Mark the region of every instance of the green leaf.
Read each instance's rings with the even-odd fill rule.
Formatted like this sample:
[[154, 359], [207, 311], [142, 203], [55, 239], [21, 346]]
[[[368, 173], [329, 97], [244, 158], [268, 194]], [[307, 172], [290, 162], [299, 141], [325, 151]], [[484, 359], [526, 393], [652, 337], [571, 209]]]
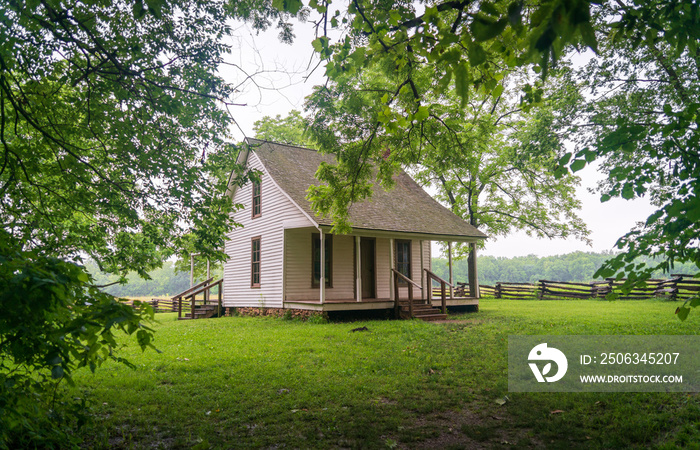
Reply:
[[590, 48], [596, 53], [598, 53], [597, 43], [597, 39], [593, 28], [590, 22], [585, 22], [580, 24], [580, 29], [582, 38], [585, 44]]
[[572, 154], [573, 153], [569, 152], [565, 154], [559, 159], [559, 165], [562, 166], [566, 166], [569, 162], [571, 160]]
[[492, 93], [492, 97], [495, 99], [499, 98], [503, 92], [504, 90], [504, 88], [502, 84], [498, 84], [493, 90]]
[[700, 297], [696, 297], [692, 299], [688, 302], [689, 306], [694, 308], [700, 306]]
[[578, 160], [574, 160], [570, 167], [572, 172], [577, 172], [583, 169], [586, 165], [586, 164], [585, 160], [581, 160], [577, 159]]
[[475, 67], [483, 63], [487, 60], [487, 54], [482, 47], [482, 46], [476, 43], [474, 43], [468, 46], [468, 55], [469, 61], [472, 67]]
[[64, 370], [62, 366], [58, 365], [53, 367], [51, 373], [52, 378], [55, 379], [59, 379], [63, 377], [64, 375]]
[[497, 21], [495, 21], [478, 15], [473, 21], [470, 28], [473, 37], [475, 41], [486, 41], [494, 38], [501, 34], [505, 28], [509, 20], [503, 18]]
[[499, 11], [496, 8], [492, 3], [488, 2], [483, 2], [480, 6], [480, 11], [485, 13], [489, 15], [496, 16], [496, 17], [500, 15]]
[[685, 306], [677, 307], [676, 314], [681, 321], [685, 321], [687, 318], [690, 312], [690, 308], [689, 308]]
[[455, 86], [457, 95], [461, 98], [461, 107], [465, 106], [468, 100], [469, 88], [469, 72], [465, 63], [463, 62], [455, 66]]
[[624, 186], [621, 193], [622, 198], [629, 200], [633, 198], [634, 196], [634, 189], [632, 184], [628, 183], [624, 185]]
[[521, 25], [522, 3], [519, 1], [514, 1], [509, 5], [507, 14], [508, 20], [513, 27], [520, 27]]
[[316, 52], [321, 53], [323, 52], [327, 45], [328, 39], [327, 37], [322, 36], [312, 41], [312, 46]]
[[420, 122], [424, 120], [429, 117], [429, 108], [425, 106], [420, 106], [415, 114], [415, 120], [419, 121]]
[[[303, 5], [303, 3], [299, 0], [273, 0], [272, 5], [276, 10], [288, 12], [293, 15], [297, 14]], [[325, 7], [317, 3], [316, 7], [315, 9], [320, 12], [325, 12]]]
[[79, 281], [83, 282], [84, 283], [88, 283], [89, 281], [89, 275], [83, 272], [80, 272], [77, 277]]

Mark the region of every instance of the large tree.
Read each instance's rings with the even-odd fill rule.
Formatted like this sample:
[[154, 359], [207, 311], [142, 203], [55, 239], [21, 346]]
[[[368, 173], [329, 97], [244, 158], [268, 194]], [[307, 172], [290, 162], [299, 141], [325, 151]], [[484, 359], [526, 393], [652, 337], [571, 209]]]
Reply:
[[[66, 379], [79, 366], [95, 367], [108, 358], [117, 359], [114, 332], [119, 329], [136, 334], [141, 347], [150, 346], [151, 334], [141, 321], [149, 316], [148, 308], [134, 310], [95, 288], [84, 268], [75, 264], [88, 254], [106, 271], [123, 274], [133, 269], [146, 277], [146, 271], [160, 265], [163, 258], [184, 248], [221, 259], [224, 234], [231, 226], [227, 217], [232, 207], [224, 194], [237, 149], [226, 139], [232, 120], [228, 112], [236, 90], [219, 77], [217, 70], [229, 48], [223, 39], [231, 33], [229, 18], [238, 17], [249, 20], [259, 29], [277, 22], [283, 39], [292, 39], [288, 12], [277, 11], [270, 2], [182, 1], [178, 0], [34, 1], [14, 0], [3, 4], [0, 14], [0, 269], [0, 447], [66, 446], [69, 433], [52, 434], [53, 426], [44, 424], [49, 417], [59, 417], [50, 384]], [[248, 174], [235, 170], [233, 182], [244, 182]]]
[[[673, 273], [676, 264], [691, 262], [700, 269], [700, 156], [699, 152], [700, 98], [700, 8], [697, 3], [651, 2], [610, 2], [597, 7], [595, 17], [601, 37], [597, 55], [579, 72], [579, 77], [587, 91], [588, 102], [579, 120], [580, 126], [576, 134], [579, 150], [570, 164], [582, 167], [586, 159], [599, 158], [608, 177], [599, 185], [600, 199], [648, 197], [658, 209], [645, 222], [622, 237], [616, 244], [623, 252], [606, 262], [597, 274], [604, 276], [627, 276], [629, 284], [647, 279], [655, 272]], [[689, 305], [697, 306], [700, 302], [696, 299], [678, 310], [680, 318], [687, 316]], [[641, 254], [656, 257], [646, 263], [636, 260]]]
[[[493, 92], [506, 88], [503, 73], [513, 67], [531, 67], [545, 77], [565, 52], [587, 48], [597, 51], [601, 42], [599, 70], [591, 69], [588, 81], [603, 90], [616, 83], [615, 89], [630, 95], [617, 96], [619, 109], [610, 104], [609, 120], [586, 145], [561, 158], [558, 174], [580, 170], [593, 160], [601, 160], [610, 175], [601, 199], [617, 195], [627, 198], [651, 193], [659, 207], [642, 229], [632, 231], [617, 243], [624, 254], [612, 260], [601, 273], [630, 278], [630, 285], [648, 278], [650, 270], [633, 262], [636, 255], [651, 254], [665, 258], [659, 268], [670, 269], [675, 262], [693, 261], [700, 266], [696, 225], [700, 168], [698, 157], [698, 100], [696, 96], [697, 74], [700, 14], [697, 2], [617, 0], [593, 3], [586, 0], [505, 1], [477, 2], [466, 0], [419, 3], [398, 1], [350, 0], [346, 11], [332, 11], [327, 2], [312, 2], [322, 17], [317, 23], [322, 32], [313, 45], [327, 62], [326, 73], [331, 80], [341, 79], [353, 71], [379, 70], [394, 83], [390, 95], [376, 92], [371, 104], [384, 110], [366, 125], [379, 131], [400, 129], [403, 125], [419, 126], [440, 103], [429, 98], [430, 92], [451, 89], [467, 104], [471, 85]], [[363, 181], [370, 175], [360, 165], [340, 163], [336, 168], [323, 168], [318, 175], [327, 181], [329, 188], [316, 191], [316, 204], [342, 218], [345, 203], [367, 196], [369, 190], [352, 187], [342, 180]], [[381, 162], [381, 149], [367, 145], [361, 150], [349, 148], [347, 153]], [[522, 98], [526, 104], [537, 97], [537, 90], [526, 84]], [[329, 25], [344, 28], [343, 38], [336, 42], [327, 31]], [[420, 83], [421, 71], [429, 69], [440, 83]], [[396, 101], [403, 95], [412, 97], [411, 103]], [[629, 62], [633, 66], [634, 76], [623, 68]], [[688, 308], [680, 309], [680, 317], [686, 316]], [[345, 151], [330, 145], [328, 151]], [[601, 125], [607, 119], [596, 117]], [[364, 142], [371, 142], [374, 132]], [[342, 202], [328, 200], [342, 198]]]
[[[410, 171], [421, 184], [434, 188], [439, 199], [465, 220], [494, 238], [519, 230], [541, 237], [554, 238], [574, 236], [585, 240], [588, 230], [576, 213], [579, 203], [574, 194], [578, 179], [570, 175], [555, 178], [554, 170], [564, 151], [563, 142], [571, 116], [579, 99], [576, 88], [568, 80], [568, 71], [563, 69], [557, 77], [550, 77], [547, 88], [552, 95], [545, 99], [538, 99], [539, 108], [522, 105], [514, 88], [492, 92], [470, 87], [466, 103], [449, 90], [426, 91], [422, 101], [432, 106], [419, 108], [413, 122], [406, 120], [390, 123], [391, 108], [372, 100], [380, 93], [386, 101], [393, 95], [392, 79], [379, 71], [370, 68], [336, 77], [309, 97], [307, 106], [311, 111], [309, 132], [320, 140], [324, 147], [337, 149], [343, 155], [338, 166], [324, 168], [329, 171], [370, 170], [380, 166], [381, 183], [392, 185], [389, 176], [396, 167], [402, 166]], [[350, 225], [337, 196], [324, 196], [327, 186], [312, 187], [311, 194], [317, 208], [324, 213], [333, 214], [338, 230]], [[430, 71], [415, 68], [414, 82], [420, 89], [442, 82]], [[358, 177], [345, 180], [335, 175], [332, 181], [342, 183], [344, 193], [363, 189], [364, 181]], [[527, 72], [516, 68], [504, 73], [505, 85], [514, 86], [528, 78]], [[413, 92], [409, 89], [391, 99], [396, 108], [411, 108]], [[467, 247], [458, 246], [459, 254], [466, 254]], [[347, 156], [351, 147], [357, 150], [351, 158]], [[375, 126], [386, 121], [387, 127]], [[352, 201], [347, 196], [341, 201]]]

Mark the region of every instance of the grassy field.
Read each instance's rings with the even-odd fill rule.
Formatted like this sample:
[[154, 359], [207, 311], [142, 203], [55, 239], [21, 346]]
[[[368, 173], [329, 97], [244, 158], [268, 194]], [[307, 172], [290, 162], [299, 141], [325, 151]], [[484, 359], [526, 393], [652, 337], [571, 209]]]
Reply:
[[[413, 321], [376, 321], [318, 324], [267, 318], [236, 317], [193, 321], [177, 321], [175, 314], [158, 314], [156, 345], [162, 353], [138, 351], [135, 345], [127, 347], [122, 354], [138, 366], [135, 371], [112, 363], [92, 374], [86, 372], [75, 378], [80, 387], [70, 395], [92, 398], [97, 419], [96, 428], [85, 431], [86, 445], [97, 448], [238, 448], [261, 447], [316, 448], [470, 448], [487, 447], [556, 448], [685, 447], [700, 448], [700, 397], [695, 394], [507, 393], [507, 336], [513, 334], [699, 334], [700, 315], [693, 312], [686, 322], [679, 322], [673, 314], [676, 304], [656, 301], [530, 301], [482, 300], [480, 313], [452, 315], [446, 323], [436, 324]], [[368, 331], [351, 331], [366, 326]]]

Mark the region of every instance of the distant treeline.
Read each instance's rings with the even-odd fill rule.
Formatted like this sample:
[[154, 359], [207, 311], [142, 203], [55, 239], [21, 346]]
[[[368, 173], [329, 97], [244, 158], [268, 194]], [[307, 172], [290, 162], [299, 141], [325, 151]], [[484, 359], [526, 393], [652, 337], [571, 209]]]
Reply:
[[[611, 257], [611, 253], [574, 252], [568, 254], [545, 257], [529, 256], [508, 258], [502, 257], [478, 256], [478, 275], [480, 284], [492, 285], [498, 282], [523, 282], [532, 283], [542, 279], [558, 281], [587, 282], [594, 280], [593, 275], [597, 269], [605, 260]], [[134, 273], [128, 275], [128, 284], [109, 286], [103, 290], [113, 295], [127, 297], [169, 297], [189, 288], [189, 272], [178, 272], [172, 262], [166, 261], [162, 267], [150, 273], [152, 280], [144, 280]], [[105, 285], [118, 280], [117, 276], [101, 273], [94, 262], [89, 261], [86, 266], [95, 279], [96, 285]], [[465, 282], [468, 280], [467, 260], [454, 261], [453, 267], [454, 281]], [[433, 271], [439, 276], [447, 280], [449, 278], [446, 258], [432, 258]], [[678, 264], [672, 273], [694, 274], [699, 270], [692, 264]], [[211, 276], [222, 277], [220, 269]], [[658, 273], [657, 277], [662, 278], [667, 275]]]
[[[593, 275], [603, 262], [611, 257], [612, 253], [576, 252], [562, 255], [542, 257], [532, 255], [512, 258], [485, 256], [478, 256], [477, 263], [479, 284], [493, 285], [498, 282], [518, 282], [533, 283], [543, 279], [570, 282], [589, 282], [594, 280]], [[453, 261], [454, 282], [466, 282], [468, 278], [467, 260]], [[433, 270], [438, 276], [448, 280], [447, 258], [432, 258]], [[692, 263], [675, 265], [673, 273], [695, 274], [699, 269]], [[669, 274], [657, 273], [654, 277], [663, 278]]]
[[[186, 289], [190, 286], [190, 276], [188, 272], [177, 272], [172, 262], [166, 261], [161, 269], [157, 269], [149, 273], [151, 280], [144, 280], [135, 273], [128, 274], [128, 283], [123, 285], [116, 284], [102, 289], [106, 292], [119, 297], [140, 297], [144, 296], [159, 297], [168, 297], [176, 294]], [[89, 260], [85, 265], [95, 279], [95, 284], [100, 285], [107, 285], [119, 279], [116, 275], [110, 275], [100, 272], [96, 264]]]

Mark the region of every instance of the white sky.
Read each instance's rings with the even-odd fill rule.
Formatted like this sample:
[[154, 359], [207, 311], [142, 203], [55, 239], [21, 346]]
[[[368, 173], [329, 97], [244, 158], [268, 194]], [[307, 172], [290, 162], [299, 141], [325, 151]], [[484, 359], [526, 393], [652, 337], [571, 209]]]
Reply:
[[[258, 34], [246, 25], [239, 25], [236, 29], [236, 39], [232, 42], [233, 50], [226, 61], [245, 69], [249, 74], [258, 73], [253, 77], [255, 83], [248, 81], [240, 86], [240, 95], [234, 100], [246, 106], [235, 106], [230, 109], [240, 128], [233, 130], [233, 138], [237, 141], [254, 136], [253, 123], [265, 116], [286, 115], [293, 109], [303, 111], [304, 98], [311, 93], [313, 86], [324, 82], [322, 66], [309, 75], [309, 70], [319, 62], [314, 56], [311, 42], [314, 38], [311, 24], [295, 25], [296, 39], [292, 45], [279, 43], [276, 30]], [[496, 240], [489, 239], [481, 255], [509, 257], [530, 255], [545, 256], [562, 254], [578, 251], [596, 251], [613, 250], [616, 240], [632, 228], [637, 222], [644, 221], [655, 209], [644, 199], [627, 200], [613, 199], [605, 203], [600, 203], [599, 196], [588, 192], [602, 177], [592, 165], [577, 173], [582, 179], [582, 185], [577, 189], [577, 194], [582, 203], [580, 215], [591, 231], [592, 247], [574, 239], [547, 240], [528, 237], [524, 232]], [[230, 65], [220, 67], [221, 75], [230, 82], [240, 83], [246, 76]]]

